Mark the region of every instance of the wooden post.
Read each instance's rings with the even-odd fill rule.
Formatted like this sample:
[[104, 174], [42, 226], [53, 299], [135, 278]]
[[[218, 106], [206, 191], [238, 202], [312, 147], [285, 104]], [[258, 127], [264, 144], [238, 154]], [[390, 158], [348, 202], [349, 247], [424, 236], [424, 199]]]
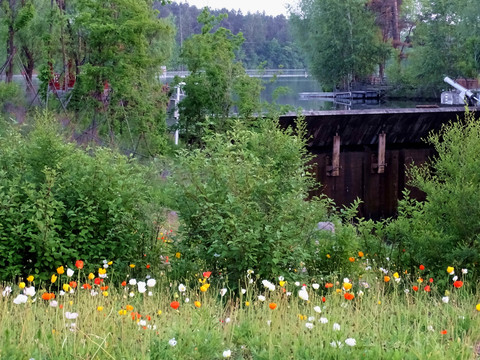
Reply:
[[385, 158], [386, 152], [385, 154], [386, 146], [386, 135], [383, 131], [379, 136], [378, 153], [378, 173], [384, 173], [386, 165]]
[[330, 176], [339, 176], [340, 174], [339, 170], [340, 168], [340, 137], [338, 133], [334, 136], [333, 143], [333, 148], [332, 161], [330, 166], [327, 166], [327, 175]]
[[386, 152], [386, 135], [383, 131], [382, 133], [378, 135], [379, 142], [378, 143], [378, 149], [377, 154], [373, 153], [371, 155], [371, 173], [379, 173], [377, 174], [385, 173], [385, 168], [387, 165], [385, 160]]

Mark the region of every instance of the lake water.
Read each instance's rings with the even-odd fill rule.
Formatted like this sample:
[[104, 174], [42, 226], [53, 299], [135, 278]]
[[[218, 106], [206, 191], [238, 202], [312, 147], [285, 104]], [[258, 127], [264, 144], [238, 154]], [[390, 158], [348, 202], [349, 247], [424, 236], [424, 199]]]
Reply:
[[265, 88], [262, 94], [262, 100], [272, 102], [272, 95], [276, 88], [281, 87], [287, 87], [290, 91], [286, 94], [279, 96], [276, 102], [283, 105], [291, 105], [297, 108], [300, 108], [306, 111], [335, 110], [360, 109], [391, 108], [413, 108], [417, 105], [432, 105], [436, 103], [430, 102], [402, 101], [397, 100], [393, 101], [382, 99], [378, 100], [374, 99], [362, 101], [353, 100], [350, 106], [344, 104], [334, 103], [333, 99], [329, 100], [309, 99], [302, 99], [299, 94], [306, 92], [323, 92], [319, 83], [311, 77], [284, 77], [282, 78], [277, 78], [275, 82], [269, 82], [269, 79], [263, 78]]
[[[362, 109], [389, 108], [405, 108], [414, 107], [419, 104], [426, 105], [424, 104], [432, 105], [436, 103], [430, 102], [398, 101], [393, 101], [382, 99], [378, 100], [354, 101], [349, 107], [344, 104], [334, 103], [333, 99], [327, 100], [311, 99], [302, 99], [299, 94], [307, 92], [322, 92], [321, 85], [311, 76], [306, 77], [300, 76], [295, 77], [277, 77], [273, 83], [271, 77], [262, 78], [264, 89], [260, 97], [264, 101], [272, 102], [272, 96], [275, 90], [280, 87], [288, 88], [288, 92], [279, 96], [276, 102], [281, 105], [290, 105], [296, 108], [300, 108], [306, 111], [333, 110]], [[24, 78], [20, 75], [14, 75], [14, 81], [24, 84]], [[38, 87], [38, 80], [35, 75], [33, 81], [35, 86]], [[171, 82], [172, 78], [163, 81]]]

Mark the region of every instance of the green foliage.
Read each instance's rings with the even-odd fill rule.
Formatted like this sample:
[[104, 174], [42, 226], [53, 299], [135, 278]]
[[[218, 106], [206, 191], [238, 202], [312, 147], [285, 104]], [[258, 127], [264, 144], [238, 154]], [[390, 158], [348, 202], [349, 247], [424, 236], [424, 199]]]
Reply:
[[21, 88], [19, 84], [15, 83], [10, 83], [0, 82], [0, 103], [3, 107], [7, 104], [19, 105], [23, 103], [23, 97]]
[[201, 33], [194, 35], [186, 41], [182, 50], [181, 56], [191, 74], [184, 79], [184, 89], [187, 96], [179, 103], [180, 117], [180, 127], [187, 141], [198, 141], [206, 131], [225, 132], [230, 126], [228, 118], [235, 103], [234, 94], [237, 90], [238, 110], [241, 115], [251, 116], [259, 102], [261, 88], [259, 79], [248, 78], [242, 64], [235, 62], [235, 53], [243, 43], [244, 39], [241, 33], [234, 35], [230, 30], [217, 26], [226, 15], [216, 17], [210, 14], [206, 7], [199, 16], [198, 21], [203, 25]]
[[75, 114], [75, 120], [88, 118], [87, 124], [75, 123], [83, 131], [86, 127], [98, 129], [99, 134], [113, 144], [117, 144], [131, 153], [141, 153], [147, 157], [154, 156], [165, 151], [167, 146], [166, 131], [166, 109], [168, 102], [168, 95], [159, 80], [160, 66], [167, 62], [173, 45], [174, 31], [172, 24], [167, 20], [157, 18], [157, 12], [152, 9], [152, 2], [148, 0], [118, 0], [107, 2], [80, 0], [73, 3], [67, 8], [52, 8], [50, 19], [52, 30], [60, 30], [60, 35], [50, 37], [45, 40], [45, 55], [40, 69], [41, 89], [45, 100], [47, 93], [47, 85], [52, 76], [51, 65], [60, 76], [62, 85], [67, 72], [76, 79], [72, 93], [62, 100]]
[[291, 15], [291, 21], [297, 40], [304, 51], [312, 74], [319, 80], [326, 89], [330, 90], [338, 87], [345, 89], [350, 88], [350, 83], [360, 77], [372, 74], [376, 66], [384, 61], [386, 52], [386, 45], [382, 43], [379, 29], [374, 22], [374, 16], [365, 5], [364, 1], [353, 0], [340, 2], [333, 0], [313, 1], [305, 0], [300, 2], [300, 13]]
[[266, 278], [276, 275], [298, 276], [308, 256], [305, 246], [316, 239], [316, 224], [327, 216], [326, 203], [318, 198], [306, 201], [308, 189], [314, 184], [306, 166], [307, 156], [302, 123], [298, 124], [298, 134], [293, 134], [291, 130], [282, 130], [272, 119], [259, 122], [258, 128], [249, 127], [240, 121], [235, 122], [232, 130], [226, 133], [209, 135], [204, 138], [205, 148], [180, 153], [174, 179], [177, 203], [175, 207], [179, 212], [181, 223], [180, 233], [182, 237], [177, 245], [186, 264], [194, 265], [194, 261], [200, 262], [200, 266], [223, 275], [233, 288], [246, 274], [247, 269], [254, 269], [257, 274]]
[[[412, 48], [407, 53], [408, 57], [401, 68], [397, 68], [403, 75], [406, 84], [415, 88], [414, 96], [430, 96], [434, 95], [438, 97], [440, 92], [445, 86], [442, 80], [447, 75], [454, 78], [459, 77], [468, 77], [477, 78], [480, 72], [480, 28], [478, 24], [478, 17], [480, 13], [480, 6], [468, 0], [458, 0], [454, 1], [440, 0], [436, 1], [420, 0], [412, 7], [413, 11], [412, 21], [415, 25], [410, 36]], [[391, 74], [396, 70], [392, 69]]]
[[[152, 219], [144, 212], [149, 203], [154, 201], [154, 193], [147, 181], [147, 170], [126, 157], [104, 148], [89, 149], [88, 153], [64, 141], [48, 113], [39, 116], [33, 129], [28, 135], [23, 135], [13, 128], [0, 135], [0, 215], [2, 221], [0, 225], [0, 265], [3, 270], [0, 279], [5, 280], [16, 276], [35, 274], [42, 279], [46, 279], [53, 269], [61, 265], [71, 264], [77, 259], [85, 260], [87, 264], [98, 264], [103, 258], [120, 262], [129, 260], [133, 254], [144, 254], [151, 246], [153, 227]], [[158, 209], [150, 208], [150, 216], [158, 215]]]
[[[226, 13], [228, 17], [223, 18], [220, 25], [235, 33], [242, 31], [245, 41], [237, 52], [237, 56], [242, 62], [246, 68], [253, 69], [263, 62], [267, 62], [267, 68], [275, 68], [300, 69], [305, 67], [303, 56], [300, 49], [295, 43], [291, 34], [287, 17], [283, 15], [273, 16], [262, 13], [243, 13], [238, 10], [224, 8], [220, 10], [211, 9], [210, 12], [215, 15]], [[160, 16], [173, 18], [178, 30], [176, 40], [178, 49], [182, 46], [184, 40], [193, 35], [201, 33], [201, 27], [196, 20], [202, 9], [187, 3], [173, 2], [165, 6], [162, 6]], [[168, 66], [180, 70], [182, 65], [176, 55]], [[155, 8], [161, 8], [156, 3]]]
[[480, 224], [479, 220], [480, 216], [480, 180], [478, 174], [480, 170], [478, 155], [480, 148], [480, 124], [474, 113], [467, 112], [465, 118], [444, 126], [439, 134], [431, 133], [426, 141], [435, 147], [438, 155], [429, 162], [421, 166], [413, 166], [409, 171], [412, 185], [418, 188], [426, 194], [426, 202], [420, 202], [410, 198], [408, 191], [404, 193], [404, 199], [399, 202], [399, 213], [397, 219], [386, 223], [383, 231], [385, 240], [397, 248], [399, 253], [404, 252], [403, 265], [412, 267], [416, 264], [423, 264], [433, 270], [445, 270], [446, 266], [462, 267], [478, 271], [478, 264], [480, 260]]

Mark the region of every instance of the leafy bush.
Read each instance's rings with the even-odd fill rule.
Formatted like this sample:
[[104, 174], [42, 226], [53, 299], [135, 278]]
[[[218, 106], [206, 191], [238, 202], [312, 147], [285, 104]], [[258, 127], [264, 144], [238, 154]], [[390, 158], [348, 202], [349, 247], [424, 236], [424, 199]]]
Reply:
[[7, 104], [20, 105], [24, 102], [23, 97], [22, 91], [20, 85], [16, 83], [10, 83], [0, 82], [0, 101], [1, 109]]
[[128, 158], [105, 148], [89, 149], [88, 153], [63, 139], [49, 114], [45, 113], [39, 116], [33, 130], [24, 136], [16, 128], [11, 128], [0, 136], [0, 265], [3, 270], [0, 279], [10, 279], [14, 276], [33, 274], [44, 279], [58, 266], [72, 264], [77, 259], [85, 260], [87, 264], [97, 264], [104, 259], [114, 260], [118, 263], [130, 259], [137, 254], [144, 254], [154, 236], [152, 216], [156, 214], [155, 209], [149, 208], [149, 215], [145, 215], [143, 210], [151, 203], [155, 203], [152, 186], [147, 181], [148, 171]]
[[438, 155], [429, 162], [419, 166], [413, 166], [409, 171], [412, 185], [416, 186], [426, 194], [426, 202], [419, 202], [410, 198], [407, 191], [404, 198], [400, 203], [398, 218], [386, 226], [386, 240], [403, 248], [413, 263], [428, 266], [432, 269], [445, 269], [449, 265], [467, 267], [471, 270], [478, 267], [480, 259], [480, 157], [480, 123], [471, 112], [467, 112], [465, 119], [445, 125], [439, 134], [431, 133], [426, 140], [435, 147]]
[[179, 233], [183, 238], [177, 243], [184, 265], [191, 265], [193, 261], [216, 273], [220, 273], [227, 278], [230, 286], [235, 287], [246, 274], [247, 269], [253, 269], [259, 277], [268, 278], [276, 275], [297, 276], [308, 258], [307, 247], [317, 236], [316, 223], [327, 218], [327, 201], [316, 198], [306, 202], [307, 192], [314, 182], [305, 163], [308, 159], [303, 136], [303, 123], [297, 124], [297, 135], [291, 129], [283, 130], [272, 120], [263, 120], [255, 130], [239, 121], [234, 123], [233, 130], [223, 134], [214, 134], [204, 137], [205, 148], [181, 152], [177, 159], [178, 163], [175, 169], [174, 185], [181, 224]]

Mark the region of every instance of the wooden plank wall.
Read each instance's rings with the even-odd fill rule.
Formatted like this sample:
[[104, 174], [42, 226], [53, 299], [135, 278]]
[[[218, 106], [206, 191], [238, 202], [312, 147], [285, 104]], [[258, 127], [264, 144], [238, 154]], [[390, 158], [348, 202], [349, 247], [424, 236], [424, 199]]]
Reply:
[[[380, 219], [396, 215], [397, 203], [408, 184], [406, 168], [413, 162], [418, 165], [423, 163], [435, 154], [434, 149], [423, 141], [430, 131], [439, 131], [443, 123], [456, 120], [463, 115], [463, 108], [450, 108], [448, 109], [415, 109], [378, 111], [324, 112], [306, 115], [307, 129], [310, 137], [309, 148], [314, 157], [313, 164], [319, 187], [312, 195], [324, 194], [333, 199], [338, 206], [349, 205], [358, 197], [363, 201], [360, 207], [360, 216], [373, 219]], [[284, 116], [279, 119], [282, 126], [294, 126], [295, 116]], [[412, 196], [418, 199], [424, 199], [424, 194], [414, 188], [410, 188]], [[380, 145], [384, 139], [384, 146]], [[383, 140], [381, 133], [385, 134]]]
[[[372, 173], [371, 169], [372, 157], [377, 150], [366, 146], [362, 151], [344, 151], [340, 153], [340, 161], [339, 176], [330, 176], [327, 171], [330, 161], [329, 154], [312, 151], [314, 156], [313, 162], [316, 179], [319, 184], [319, 189], [312, 192], [312, 195], [324, 194], [333, 199], [338, 207], [348, 206], [358, 197], [363, 201], [359, 209], [361, 217], [376, 219], [385, 218], [396, 214], [397, 202], [407, 184], [407, 175], [405, 170], [410, 163], [421, 164], [434, 154], [433, 149], [397, 149], [387, 150], [385, 154], [386, 165], [384, 173]], [[419, 190], [409, 187], [413, 196], [418, 199], [424, 199], [424, 195]]]

